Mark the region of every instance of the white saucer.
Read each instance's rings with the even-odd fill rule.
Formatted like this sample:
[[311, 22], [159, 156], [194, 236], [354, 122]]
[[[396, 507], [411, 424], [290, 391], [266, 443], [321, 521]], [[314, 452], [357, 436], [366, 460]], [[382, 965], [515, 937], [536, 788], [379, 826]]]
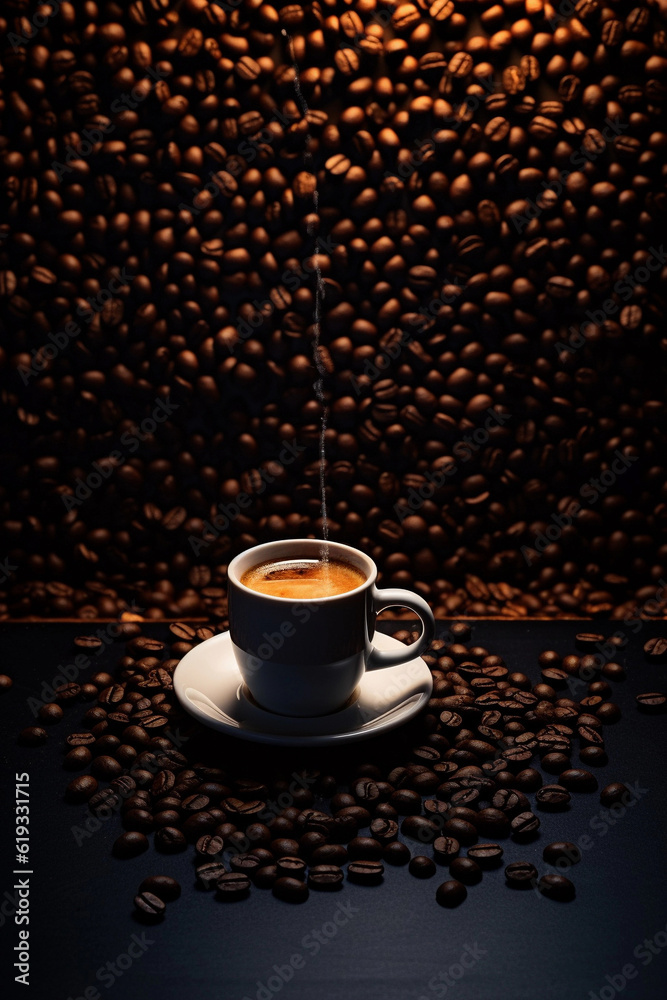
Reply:
[[[260, 708], [247, 694], [231, 646], [230, 634], [226, 632], [205, 641], [188, 652], [176, 668], [173, 681], [176, 694], [183, 707], [202, 723], [221, 732], [247, 740], [278, 745], [324, 746], [361, 740], [377, 735], [404, 723], [426, 706], [432, 692], [432, 677], [427, 665], [420, 656], [397, 666], [365, 673], [355, 693], [345, 707], [332, 714], [313, 718], [298, 718], [279, 715]], [[404, 645], [397, 640], [376, 631], [373, 641], [380, 650], [391, 650]]]

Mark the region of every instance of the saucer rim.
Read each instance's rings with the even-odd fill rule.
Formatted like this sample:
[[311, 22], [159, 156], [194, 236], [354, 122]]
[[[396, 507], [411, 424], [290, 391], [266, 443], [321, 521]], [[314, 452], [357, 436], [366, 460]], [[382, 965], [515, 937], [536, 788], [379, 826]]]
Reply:
[[[230, 633], [226, 631], [213, 636], [196, 646], [186, 654], [175, 669], [173, 677], [174, 692], [184, 710], [203, 725], [224, 735], [255, 743], [285, 746], [328, 746], [351, 742], [358, 742], [382, 735], [395, 728], [408, 722], [424, 708], [431, 696], [433, 683], [429, 667], [419, 655], [394, 667], [386, 668], [391, 671], [403, 668], [418, 661], [423, 670], [422, 676], [418, 679], [418, 685], [409, 704], [393, 718], [382, 721], [382, 716], [378, 716], [377, 727], [374, 722], [367, 728], [356, 728], [333, 733], [303, 735], [268, 732], [260, 729], [235, 726], [213, 718], [191, 700], [187, 693], [190, 689], [197, 690], [194, 685], [185, 681], [183, 667], [186, 662], [199, 659], [202, 648], [208, 644], [231, 642]], [[301, 717], [295, 717], [296, 721], [306, 721]], [[379, 633], [389, 638], [394, 639], [386, 633]], [[390, 705], [385, 712], [392, 712]], [[363, 685], [363, 677], [359, 686]]]

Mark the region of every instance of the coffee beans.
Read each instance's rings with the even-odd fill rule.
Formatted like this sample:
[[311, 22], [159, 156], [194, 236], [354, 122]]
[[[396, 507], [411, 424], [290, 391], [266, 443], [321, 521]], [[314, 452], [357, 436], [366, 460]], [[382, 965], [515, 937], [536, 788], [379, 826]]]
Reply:
[[[155, 3], [81, 7], [62, 44], [55, 26], [67, 15], [30, 26], [30, 58], [13, 53], [6, 99], [6, 193], [10, 204], [0, 252], [0, 288], [7, 322], [0, 363], [17, 377], [5, 403], [13, 422], [8, 458], [17, 475], [7, 489], [5, 523], [14, 570], [3, 584], [0, 614], [116, 618], [131, 597], [151, 619], [206, 615], [225, 620], [227, 535], [208, 538], [204, 525], [242, 492], [253, 501], [229, 523], [231, 545], [316, 531], [320, 510], [311, 489], [316, 413], [307, 333], [318, 294], [332, 416], [328, 429], [330, 512], [336, 536], [353, 543], [364, 529], [384, 579], [418, 587], [445, 616], [608, 615], [663, 601], [643, 592], [659, 576], [660, 450], [660, 276], [644, 266], [660, 233], [664, 46], [659, 4], [632, 16], [582, 13], [585, 26], [541, 32], [537, 7], [522, 18], [495, 5], [481, 11], [484, 32], [450, 0], [392, 5], [387, 32], [368, 9], [325, 12], [292, 4], [245, 13], [193, 2], [168, 11]], [[101, 144], [85, 137], [92, 122], [104, 130], [119, 92], [130, 102]], [[305, 450], [276, 475], [282, 425]], [[206, 416], [217, 405], [231, 462], [217, 462], [219, 429]], [[568, 505], [583, 485], [601, 502], [572, 514]], [[72, 409], [77, 440], [65, 440], [53, 415]], [[465, 460], [452, 468], [446, 447], [473, 436]], [[281, 24], [292, 36], [280, 55], [267, 45]], [[443, 249], [453, 249], [464, 271], [443, 269]], [[83, 656], [101, 647], [93, 634], [76, 640]], [[629, 130], [607, 142], [607, 117]], [[581, 145], [586, 170], [571, 171], [571, 155]], [[400, 332], [418, 326], [420, 336], [393, 348]], [[109, 157], [123, 161], [122, 183], [109, 170]], [[69, 101], [42, 83], [47, 69]], [[296, 100], [294, 61], [308, 111]], [[614, 282], [639, 270], [620, 296]], [[171, 634], [178, 643], [200, 638], [184, 630]], [[63, 165], [57, 158], [71, 147], [78, 157]], [[285, 268], [298, 282], [290, 289], [280, 280]], [[604, 317], [583, 335], [590, 314]]]
[[243, 898], [248, 895], [251, 885], [250, 879], [246, 874], [234, 872], [221, 875], [216, 882], [217, 895], [219, 899], [226, 901], [234, 901]]
[[[310, 891], [340, 891], [347, 882], [376, 887], [384, 880], [384, 866], [407, 865], [414, 878], [431, 879], [439, 865], [448, 865], [450, 880], [438, 889], [437, 901], [444, 906], [456, 906], [487, 871], [502, 864], [503, 846], [480, 839], [510, 837], [518, 843], [533, 840], [540, 832], [539, 810], [550, 830], [557, 817], [545, 815], [566, 808], [574, 795], [598, 788], [592, 772], [570, 765], [569, 754], [598, 765], [606, 759], [603, 734], [612, 688], [606, 680], [593, 680], [574, 697], [509, 669], [502, 658], [482, 646], [436, 640], [425, 657], [434, 675], [433, 705], [414, 723], [418, 737], [396, 741], [391, 762], [357, 763], [339, 776], [317, 772], [295, 777], [274, 772], [271, 761], [260, 754], [254, 759], [255, 773], [238, 773], [233, 759], [208, 759], [206, 749], [187, 740], [177, 750], [169, 730], [151, 732], [145, 721], [158, 714], [173, 694], [172, 674], [178, 659], [159, 642], [147, 645], [135, 631], [112, 673], [99, 675], [98, 703], [86, 710], [65, 739], [64, 767], [84, 767], [95, 773], [80, 774], [66, 787], [68, 800], [89, 803], [90, 813], [125, 827], [112, 848], [118, 858], [132, 858], [149, 849], [148, 833], [161, 854], [191, 851], [196, 886], [229, 900], [245, 897], [252, 888], [269, 889], [281, 900], [303, 902]], [[573, 898], [572, 883], [539, 876], [531, 862], [511, 862], [504, 871], [509, 886], [534, 886], [555, 900]], [[143, 920], [159, 919], [164, 904], [181, 890], [168, 876], [150, 876], [140, 885], [135, 908]], [[544, 861], [562, 874], [581, 858], [581, 850], [574, 844], [555, 841], [543, 849]], [[599, 795], [605, 808], [627, 805], [628, 787], [613, 781]], [[585, 658], [566, 653], [558, 661], [577, 670]], [[187, 627], [172, 633], [179, 643], [199, 640]], [[526, 756], [559, 778], [546, 783], [541, 769], [525, 765]], [[177, 705], [169, 711], [176, 727], [181, 720]], [[410, 838], [418, 847], [413, 858], [404, 838]], [[403, 637], [409, 644], [416, 634], [406, 629]], [[122, 716], [122, 727], [114, 725], [113, 715]], [[97, 778], [110, 784], [98, 790]], [[542, 654], [543, 663], [556, 661]]]
[[156, 896], [166, 903], [171, 902], [180, 897], [181, 892], [181, 888], [178, 882], [170, 876], [160, 875], [146, 877], [139, 887], [139, 893], [148, 892]]
[[432, 877], [436, 871], [436, 865], [432, 859], [424, 856], [414, 856], [409, 863], [409, 873], [418, 878], [423, 879]]
[[365, 885], [375, 885], [381, 883], [384, 871], [384, 867], [380, 861], [356, 861], [349, 864], [347, 870], [347, 876], [350, 881]]
[[183, 833], [177, 828], [169, 826], [165, 826], [155, 832], [154, 842], [156, 849], [163, 853], [170, 854], [177, 853], [186, 849], [187, 841]]
[[119, 836], [115, 841], [113, 847], [113, 852], [115, 856], [125, 859], [135, 857], [145, 852], [149, 847], [149, 842], [147, 838], [143, 833], [136, 831], [130, 831]]
[[452, 837], [447, 836], [436, 838], [433, 844], [433, 851], [434, 859], [440, 864], [449, 864], [454, 858], [458, 856], [460, 849], [460, 844], [458, 840]]
[[648, 660], [661, 663], [667, 661], [667, 639], [662, 637], [648, 639], [644, 646], [644, 652]]
[[473, 885], [478, 883], [482, 878], [482, 870], [475, 860], [469, 857], [457, 857], [450, 862], [450, 874], [457, 880], [466, 885]]
[[141, 917], [155, 921], [162, 919], [166, 910], [166, 906], [163, 900], [159, 897], [148, 891], [143, 891], [136, 896], [134, 901], [136, 909]]
[[551, 865], [558, 867], [568, 867], [579, 862], [582, 856], [579, 848], [572, 842], [555, 842], [544, 847], [543, 859]]
[[503, 855], [503, 848], [499, 845], [495, 843], [473, 845], [466, 850], [467, 857], [472, 860], [482, 869], [491, 869], [496, 867], [501, 863]]
[[626, 785], [620, 782], [612, 782], [603, 788], [600, 793], [600, 802], [605, 806], [609, 807], [618, 804], [627, 805], [632, 799], [632, 794]]
[[665, 711], [667, 707], [667, 694], [660, 692], [647, 692], [636, 695], [636, 702], [639, 710], [647, 714], [659, 714]]
[[402, 866], [409, 863], [411, 857], [410, 850], [407, 845], [398, 841], [393, 841], [385, 846], [383, 850], [382, 860], [393, 866]]
[[335, 891], [341, 889], [343, 884], [344, 874], [342, 869], [335, 865], [317, 865], [309, 868], [307, 883], [309, 888], [320, 891]]
[[304, 902], [308, 899], [309, 893], [308, 887], [304, 881], [300, 879], [287, 876], [277, 878], [272, 887], [273, 895], [277, 898], [288, 902], [299, 903]]
[[454, 908], [461, 904], [467, 897], [467, 889], [463, 884], [455, 879], [451, 879], [444, 882], [439, 886], [436, 892], [436, 902], [441, 906], [448, 908]]
[[23, 729], [18, 736], [18, 743], [24, 746], [38, 746], [46, 742], [48, 735], [44, 728], [36, 726], [30, 726]]
[[305, 880], [306, 876], [306, 864], [301, 858], [295, 857], [285, 857], [276, 860], [276, 869], [279, 877], [287, 877]]
[[203, 889], [207, 890], [214, 889], [222, 876], [226, 873], [226, 869], [223, 863], [218, 861], [208, 861], [197, 866], [196, 871], [196, 876], [197, 884]]
[[560, 901], [567, 901], [572, 900], [575, 896], [575, 888], [572, 882], [564, 876], [551, 874], [541, 876], [538, 883], [538, 888], [540, 892], [549, 898]]
[[537, 835], [540, 826], [540, 822], [539, 818], [529, 811], [517, 814], [511, 821], [511, 828], [512, 836], [518, 841], [526, 841], [532, 839]]
[[597, 790], [598, 785], [597, 779], [592, 773], [583, 769], [575, 768], [571, 768], [561, 773], [559, 777], [559, 784], [569, 790], [589, 792]]
[[530, 888], [532, 883], [537, 879], [538, 873], [536, 867], [529, 862], [519, 861], [513, 862], [506, 866], [505, 871], [505, 877], [508, 884], [514, 888]]
[[97, 790], [98, 786], [97, 780], [90, 775], [83, 775], [73, 779], [67, 786], [65, 793], [65, 797], [67, 801], [76, 803], [88, 801]]
[[535, 798], [539, 808], [550, 811], [559, 811], [567, 808], [571, 800], [571, 796], [567, 789], [560, 785], [555, 784], [551, 785], [545, 785], [537, 791]]

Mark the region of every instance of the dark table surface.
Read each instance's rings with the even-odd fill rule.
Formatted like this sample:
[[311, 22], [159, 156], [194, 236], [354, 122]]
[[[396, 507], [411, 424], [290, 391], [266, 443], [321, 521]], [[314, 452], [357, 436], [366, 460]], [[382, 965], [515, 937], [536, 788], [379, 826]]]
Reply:
[[[2, 625], [3, 653], [1, 669], [14, 677], [14, 689], [1, 696], [3, 780], [1, 801], [0, 974], [11, 995], [58, 1000], [105, 997], [129, 999], [196, 997], [200, 1000], [315, 1000], [418, 1000], [451, 997], [456, 1000], [611, 999], [618, 993], [630, 1000], [658, 1000], [667, 977], [667, 899], [665, 895], [667, 716], [647, 717], [637, 712], [633, 696], [640, 691], [667, 689], [667, 666], [647, 664], [641, 650], [647, 638], [667, 632], [665, 624], [647, 622], [615, 658], [627, 666], [627, 681], [614, 685], [614, 698], [623, 709], [623, 720], [605, 730], [610, 763], [596, 771], [600, 786], [619, 779], [637, 789], [637, 801], [617, 820], [605, 815], [597, 794], [575, 794], [568, 813], [542, 814], [541, 837], [526, 846], [503, 840], [505, 862], [528, 858], [543, 872], [542, 847], [553, 840], [585, 841], [584, 859], [571, 871], [578, 893], [573, 903], [556, 903], [532, 891], [514, 892], [505, 885], [502, 867], [486, 874], [459, 909], [444, 910], [435, 903], [435, 887], [449, 875], [443, 867], [433, 879], [418, 881], [404, 868], [387, 868], [383, 887], [371, 888], [346, 884], [339, 894], [314, 893], [301, 907], [279, 902], [267, 891], [254, 890], [245, 901], [228, 905], [192, 888], [192, 852], [164, 858], [151, 851], [128, 862], [111, 857], [111, 845], [121, 829], [116, 817], [78, 844], [74, 833], [88, 815], [85, 807], [64, 804], [62, 796], [67, 779], [55, 747], [80, 718], [80, 708], [67, 709], [66, 719], [51, 730], [48, 745], [30, 749], [15, 746], [17, 730], [34, 721], [27, 700], [55, 675], [57, 665], [72, 662], [72, 637], [87, 631], [85, 624]], [[491, 622], [475, 622], [472, 640], [505, 657], [508, 666], [538, 680], [537, 653], [545, 648], [574, 653], [574, 634], [592, 626], [581, 622]], [[30, 987], [16, 985], [12, 966], [19, 928], [14, 924], [14, 772], [29, 772], [31, 818]], [[177, 877], [184, 891], [161, 925], [147, 928], [133, 917], [132, 898], [142, 877], [159, 871]], [[324, 757], [306, 749], [288, 762], [292, 765], [336, 767], [337, 753], [360, 762], [381, 759], [385, 744], [371, 741]], [[248, 752], [248, 745], [215, 736], [226, 761]], [[93, 671], [112, 665], [118, 648], [96, 657]], [[148, 625], [145, 633], [165, 638], [165, 625]], [[619, 625], [598, 622], [593, 627], [609, 636]], [[429, 853], [416, 844], [412, 853]]]

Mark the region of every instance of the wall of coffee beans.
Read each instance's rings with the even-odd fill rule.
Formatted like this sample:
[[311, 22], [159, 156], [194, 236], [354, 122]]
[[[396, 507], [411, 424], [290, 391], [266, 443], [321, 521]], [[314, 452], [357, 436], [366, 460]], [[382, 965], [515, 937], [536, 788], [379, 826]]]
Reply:
[[7, 0], [1, 5], [0, 262], [2, 406], [0, 616], [111, 616], [130, 600], [148, 617], [209, 615], [225, 621], [225, 567], [232, 553], [258, 540], [321, 533], [319, 442], [323, 405], [312, 384], [321, 378], [327, 412], [326, 475], [330, 536], [363, 547], [377, 559], [384, 583], [415, 587], [443, 614], [624, 615], [631, 607], [659, 613], [665, 564], [665, 291], [667, 4], [593, 0], [402, 3], [380, 0], [272, 4], [254, 0], [138, 0], [132, 3]]

